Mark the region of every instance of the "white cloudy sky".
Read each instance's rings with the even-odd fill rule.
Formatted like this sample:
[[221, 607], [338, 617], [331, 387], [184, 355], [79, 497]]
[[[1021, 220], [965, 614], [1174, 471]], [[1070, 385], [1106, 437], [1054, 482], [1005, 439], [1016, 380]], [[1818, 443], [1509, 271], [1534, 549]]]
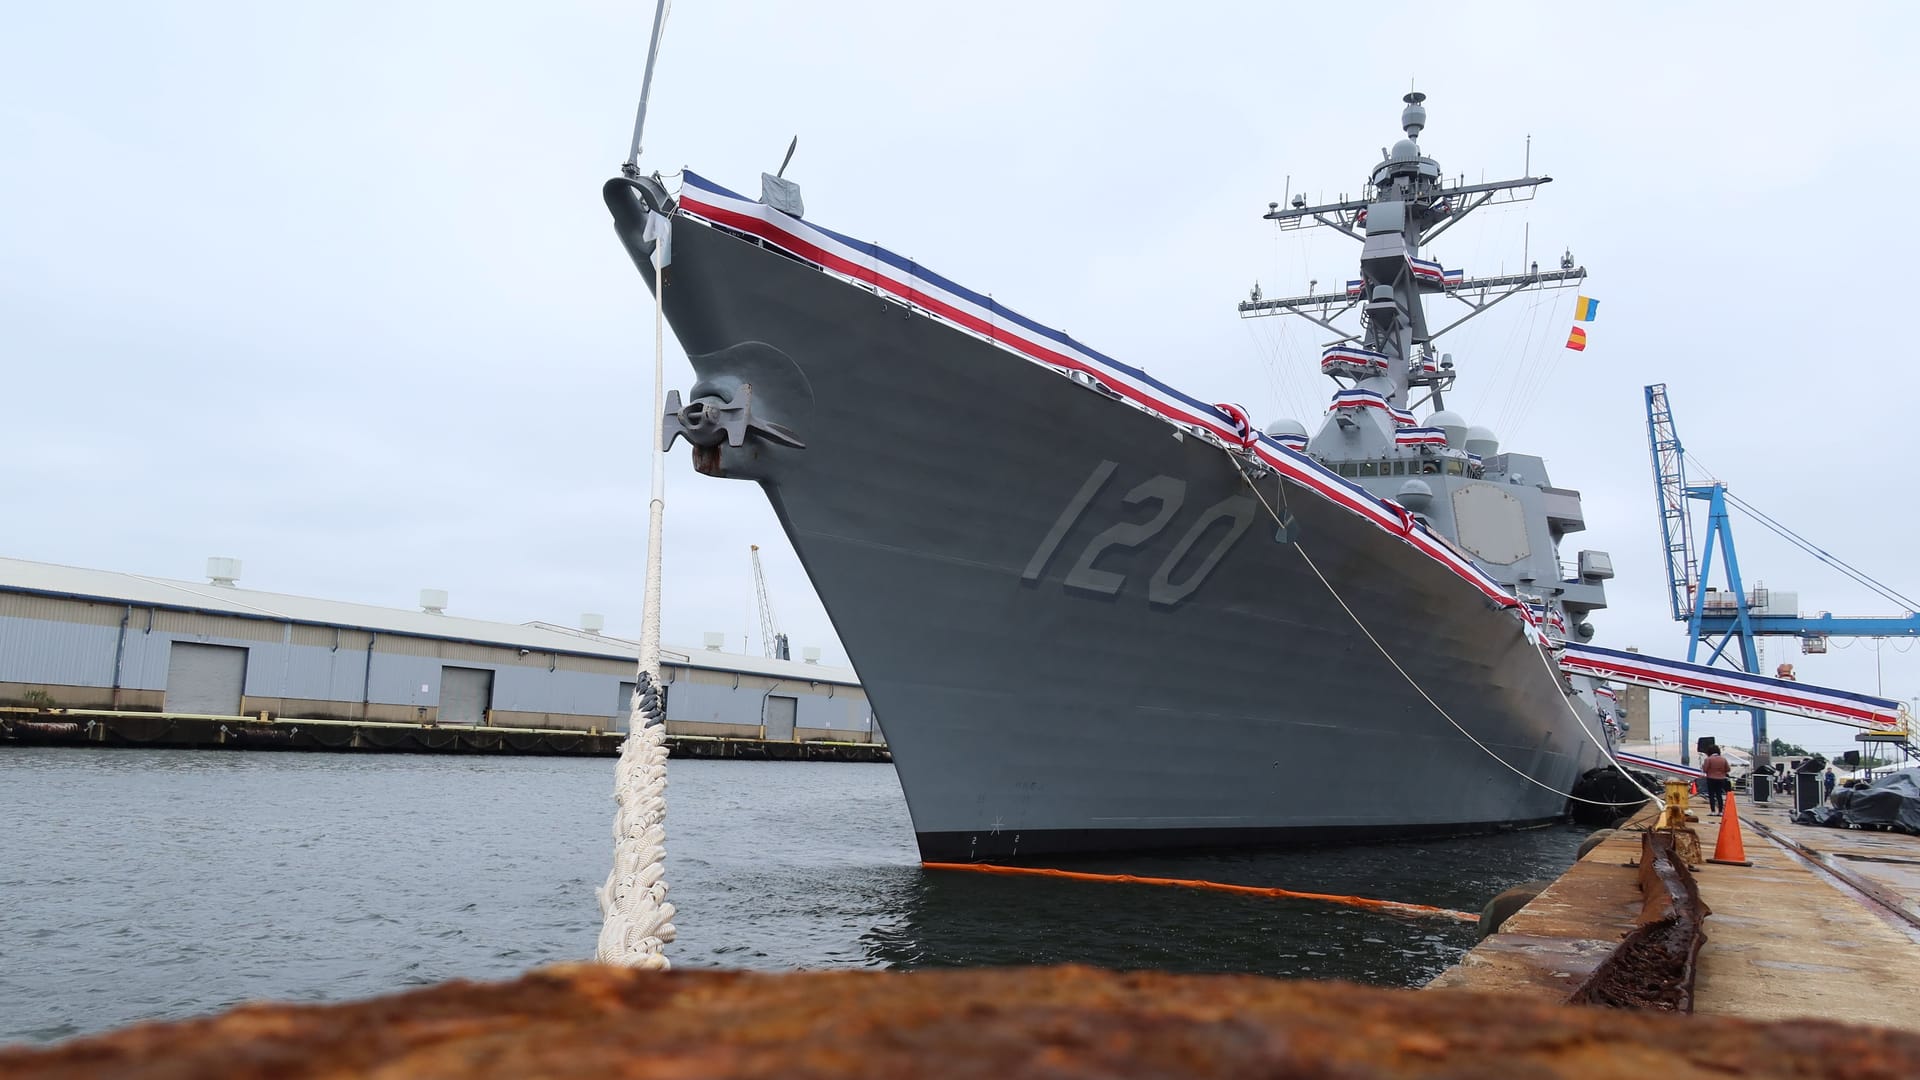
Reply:
[[[1603, 306], [1585, 354], [1563, 351], [1571, 294], [1517, 299], [1450, 343], [1463, 377], [1453, 405], [1518, 449], [1546, 455], [1555, 483], [1584, 490], [1590, 527], [1578, 546], [1610, 550], [1619, 572], [1599, 641], [1677, 654], [1685, 635], [1667, 616], [1641, 403], [1645, 383], [1669, 383], [1687, 444], [1749, 500], [1907, 593], [1920, 591], [1913, 563], [1907, 286], [1909, 180], [1916, 174], [1909, 50], [1919, 20], [1900, 4], [1784, 4], [1390, 5], [1309, 12], [1273, 4], [680, 2], [669, 20], [646, 159], [750, 190], [795, 133], [810, 217], [898, 250], [1211, 400], [1245, 400], [1260, 416], [1316, 414], [1326, 392], [1304, 326], [1240, 322], [1231, 306], [1257, 278], [1271, 296], [1350, 274], [1354, 249], [1339, 235], [1277, 235], [1257, 215], [1291, 183], [1315, 198], [1353, 191], [1396, 129], [1408, 82], [1431, 94], [1425, 146], [1450, 173], [1495, 179], [1520, 172], [1530, 134], [1534, 169], [1557, 177], [1535, 204], [1477, 216], [1435, 247], [1446, 265], [1487, 273], [1573, 248]], [[14, 10], [0, 44], [0, 495], [7, 556], [192, 578], [210, 554], [241, 556], [252, 587], [409, 606], [421, 586], [448, 588], [456, 613], [514, 621], [604, 612], [614, 633], [637, 628], [644, 529], [648, 306], [597, 195], [625, 151], [651, 5], [595, 4], [62, 4]], [[829, 625], [756, 489], [697, 478], [680, 455], [670, 471], [668, 638], [727, 630], [737, 648], [755, 623], [747, 544], [763, 544], [779, 619], [796, 640], [840, 655]], [[1746, 574], [1836, 612], [1889, 613], [1888, 605], [1740, 521]], [[1877, 677], [1870, 643], [1804, 659], [1790, 641], [1769, 649], [1811, 679], [1872, 691]], [[1879, 676], [1889, 696], [1920, 696], [1920, 657], [1887, 649]], [[1839, 749], [1844, 731], [1775, 717], [1775, 734]]]

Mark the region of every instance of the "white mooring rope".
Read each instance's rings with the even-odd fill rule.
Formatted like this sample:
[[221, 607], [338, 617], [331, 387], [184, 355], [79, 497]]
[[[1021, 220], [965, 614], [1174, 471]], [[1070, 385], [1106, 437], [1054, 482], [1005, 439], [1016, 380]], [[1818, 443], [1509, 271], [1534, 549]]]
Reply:
[[[663, 946], [675, 939], [674, 906], [665, 900], [669, 888], [664, 880], [666, 760], [665, 729], [655, 682], [643, 671], [636, 686], [631, 727], [617, 765], [614, 797], [618, 806], [614, 823], [615, 849], [612, 871], [598, 894], [604, 919], [596, 954], [600, 962], [665, 971], [670, 965]], [[657, 648], [653, 663], [657, 672]]]
[[664, 284], [670, 250], [668, 218], [654, 212], [648, 219], [655, 268], [654, 391], [648, 547], [638, 670], [630, 712], [629, 731], [618, 760], [615, 782], [614, 860], [608, 879], [597, 894], [604, 918], [596, 956], [602, 962], [664, 971], [670, 966], [663, 947], [675, 938], [674, 906], [666, 901], [664, 858], [667, 764], [664, 703], [660, 691], [660, 612], [665, 460], [658, 431], [664, 412]]
[[[1504, 759], [1453, 718], [1448, 711], [1428, 694], [1366, 626], [1313, 561], [1296, 537], [1291, 545], [1361, 632], [1408, 684], [1444, 719], [1462, 735], [1499, 764], [1531, 784], [1562, 795], [1569, 800], [1600, 806], [1619, 807], [1627, 804], [1588, 799], [1561, 792], [1556, 788], [1539, 780]], [[1226, 450], [1227, 457], [1278, 527], [1286, 528], [1285, 523], [1266, 499], [1238, 456], [1230, 450]], [[1643, 788], [1623, 767], [1620, 771], [1633, 785], [1651, 798], [1659, 798]], [[1568, 704], [1576, 724], [1591, 740], [1594, 736]], [[1611, 752], [1596, 740], [1606, 760], [1618, 766]], [[1281, 499], [1286, 499], [1285, 482], [1281, 477], [1279, 484]]]

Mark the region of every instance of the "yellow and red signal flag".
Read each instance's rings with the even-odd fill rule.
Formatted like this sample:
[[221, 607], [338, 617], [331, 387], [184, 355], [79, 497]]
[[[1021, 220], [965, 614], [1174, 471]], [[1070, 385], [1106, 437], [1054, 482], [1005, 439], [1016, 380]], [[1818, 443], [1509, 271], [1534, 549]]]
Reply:
[[1583, 328], [1576, 326], [1571, 329], [1566, 348], [1575, 351], [1583, 351], [1587, 344], [1587, 331]]

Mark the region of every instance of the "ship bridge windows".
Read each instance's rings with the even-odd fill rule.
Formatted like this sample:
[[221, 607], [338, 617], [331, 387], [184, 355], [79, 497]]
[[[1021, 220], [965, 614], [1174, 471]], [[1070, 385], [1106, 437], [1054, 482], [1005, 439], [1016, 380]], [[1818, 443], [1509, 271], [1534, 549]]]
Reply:
[[1348, 478], [1372, 478], [1432, 474], [1439, 472], [1439, 463], [1432, 461], [1382, 460], [1374, 461], [1328, 463], [1338, 475]]

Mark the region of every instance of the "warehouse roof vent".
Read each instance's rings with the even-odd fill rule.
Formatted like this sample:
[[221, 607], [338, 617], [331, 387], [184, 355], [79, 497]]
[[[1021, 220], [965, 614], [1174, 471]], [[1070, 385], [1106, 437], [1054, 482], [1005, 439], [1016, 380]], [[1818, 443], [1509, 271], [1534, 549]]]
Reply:
[[721, 651], [724, 645], [725, 639], [723, 632], [705, 632], [703, 638], [703, 642], [705, 649], [713, 651]]
[[438, 615], [444, 615], [447, 607], [449, 598], [446, 590], [438, 589], [421, 589], [419, 596], [419, 602], [423, 611]]
[[802, 653], [803, 661], [808, 664], [817, 664], [820, 662], [822, 651], [819, 647], [813, 646], [808, 646], [803, 648]]
[[604, 616], [597, 613], [583, 613], [580, 617], [580, 628], [587, 634], [598, 635], [604, 630]]
[[223, 557], [208, 557], [206, 564], [206, 574], [211, 584], [233, 588], [242, 573], [242, 562], [239, 558]]

